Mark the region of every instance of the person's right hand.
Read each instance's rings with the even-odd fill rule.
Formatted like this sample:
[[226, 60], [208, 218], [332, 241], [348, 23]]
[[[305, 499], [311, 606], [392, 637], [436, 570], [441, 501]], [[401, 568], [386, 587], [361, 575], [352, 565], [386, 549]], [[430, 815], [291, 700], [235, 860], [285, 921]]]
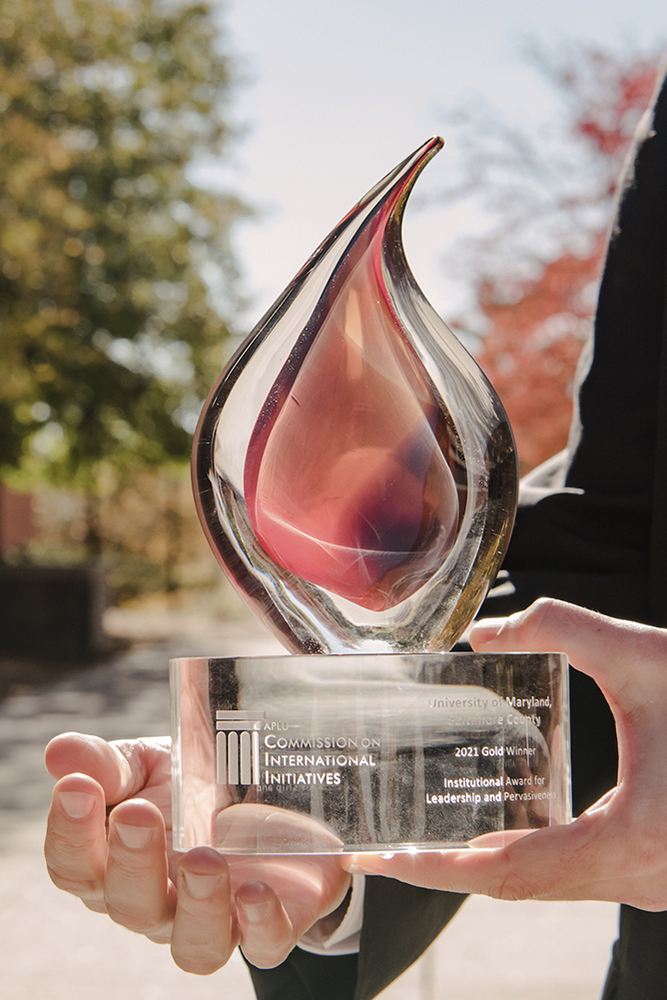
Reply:
[[523, 612], [505, 619], [481, 620], [470, 630], [470, 642], [474, 650], [485, 652], [545, 652], [561, 650], [568, 654], [571, 665], [592, 677], [601, 688], [615, 716], [619, 745], [618, 784], [570, 825], [554, 826], [532, 832], [516, 831], [505, 833], [506, 847], [494, 847], [499, 835], [490, 833], [470, 843], [467, 849], [388, 855], [360, 854], [342, 859], [349, 871], [393, 877], [414, 884], [442, 890], [480, 893], [503, 899], [604, 900], [625, 903], [643, 909], [664, 911], [667, 907], [667, 630], [614, 619], [556, 600], [542, 599]]
[[268, 969], [283, 961], [307, 929], [322, 918], [337, 925], [331, 916], [346, 896], [351, 879], [340, 867], [339, 856], [238, 856], [226, 858], [212, 848], [197, 848], [183, 855], [173, 851], [171, 844], [171, 768], [168, 738], [107, 742], [97, 737], [71, 733], [54, 738], [46, 748], [46, 765], [56, 782], [46, 835], [45, 854], [50, 877], [58, 887], [79, 897], [92, 910], [108, 913], [112, 920], [161, 943], [170, 943], [175, 963], [189, 973], [208, 974], [225, 964], [238, 943], [251, 965]]

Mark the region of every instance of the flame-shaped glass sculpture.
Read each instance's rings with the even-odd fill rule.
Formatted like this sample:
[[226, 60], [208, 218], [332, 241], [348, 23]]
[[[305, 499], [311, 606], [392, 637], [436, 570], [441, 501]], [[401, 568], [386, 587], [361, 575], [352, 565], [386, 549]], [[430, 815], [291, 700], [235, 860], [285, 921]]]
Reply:
[[232, 358], [212, 392], [200, 419], [193, 455], [195, 493], [202, 522], [218, 560], [244, 598], [294, 652], [412, 652], [450, 649], [475, 615], [502, 558], [511, 531], [516, 503], [517, 473], [513, 437], [501, 402], [479, 368], [426, 300], [408, 267], [400, 235], [405, 202], [422, 168], [443, 144], [437, 137], [426, 143], [375, 186], [330, 234]]
[[400, 238], [406, 199], [421, 169], [443, 143], [434, 138], [388, 175], [350, 212], [310, 259], [229, 363], [204, 408], [194, 446], [194, 484], [200, 515], [215, 554], [243, 597], [295, 653], [338, 654], [248, 658], [186, 658], [172, 661], [174, 844], [181, 851], [204, 843], [229, 854], [320, 853], [373, 849], [410, 850], [452, 846], [489, 834], [494, 842], [570, 818], [566, 658], [558, 654], [483, 655], [447, 652], [477, 611], [504, 553], [515, 511], [517, 474], [512, 434], [503, 407], [481, 371], [424, 298], [407, 265]]

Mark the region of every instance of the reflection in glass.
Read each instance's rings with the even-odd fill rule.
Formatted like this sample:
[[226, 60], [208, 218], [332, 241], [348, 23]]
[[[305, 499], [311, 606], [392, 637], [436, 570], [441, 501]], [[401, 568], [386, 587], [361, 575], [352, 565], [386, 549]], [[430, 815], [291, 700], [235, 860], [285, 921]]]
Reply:
[[343, 850], [432, 848], [459, 845], [481, 836], [534, 829], [570, 820], [567, 691], [567, 660], [559, 654], [505, 654], [494, 657], [468, 653], [422, 655], [300, 656], [251, 659], [184, 659], [172, 661], [172, 680], [178, 712], [173, 733], [180, 798], [174, 811], [174, 838], [178, 850], [205, 843], [227, 853], [336, 853]]

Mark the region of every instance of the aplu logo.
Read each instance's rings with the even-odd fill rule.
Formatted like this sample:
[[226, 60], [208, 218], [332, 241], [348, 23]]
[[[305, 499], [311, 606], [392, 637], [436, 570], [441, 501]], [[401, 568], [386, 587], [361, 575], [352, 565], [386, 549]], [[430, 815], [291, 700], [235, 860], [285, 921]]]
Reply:
[[235, 710], [226, 711], [218, 710], [216, 714], [216, 757], [217, 769], [216, 780], [218, 784], [235, 785], [258, 785], [260, 774], [259, 743], [259, 732], [266, 713]]

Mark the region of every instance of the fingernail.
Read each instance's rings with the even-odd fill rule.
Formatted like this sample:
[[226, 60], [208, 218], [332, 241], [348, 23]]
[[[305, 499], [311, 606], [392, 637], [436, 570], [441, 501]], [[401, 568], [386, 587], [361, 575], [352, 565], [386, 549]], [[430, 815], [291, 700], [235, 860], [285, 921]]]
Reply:
[[207, 898], [213, 894], [220, 884], [220, 875], [196, 873], [181, 868], [185, 883], [189, 894], [195, 898], [202, 899]]
[[255, 924], [260, 924], [264, 922], [268, 914], [268, 903], [247, 903], [242, 900], [237, 900], [237, 904], [241, 907], [245, 918], [248, 923]]
[[82, 819], [90, 814], [95, 804], [95, 797], [89, 793], [69, 791], [69, 792], [63, 791], [57, 794], [59, 801], [64, 812], [72, 819]]
[[153, 834], [153, 829], [149, 827], [143, 827], [117, 822], [115, 822], [115, 828], [123, 844], [130, 849], [140, 849], [146, 847], [152, 838]]
[[256, 895], [260, 897], [255, 903], [249, 899], [245, 899], [240, 895], [237, 896], [237, 904], [242, 910], [246, 920], [248, 923], [259, 924], [265, 921], [268, 915], [269, 905], [269, 900], [260, 898], [266, 894], [266, 886], [260, 880], [251, 880], [243, 885], [243, 892], [247, 895]]
[[361, 868], [358, 862], [358, 855], [353, 855], [344, 861], [343, 866], [346, 871], [351, 874], [364, 874], [364, 869]]
[[474, 636], [476, 642], [483, 643], [491, 641], [495, 638], [503, 627], [507, 622], [507, 618], [487, 618], [473, 624], [470, 634]]

